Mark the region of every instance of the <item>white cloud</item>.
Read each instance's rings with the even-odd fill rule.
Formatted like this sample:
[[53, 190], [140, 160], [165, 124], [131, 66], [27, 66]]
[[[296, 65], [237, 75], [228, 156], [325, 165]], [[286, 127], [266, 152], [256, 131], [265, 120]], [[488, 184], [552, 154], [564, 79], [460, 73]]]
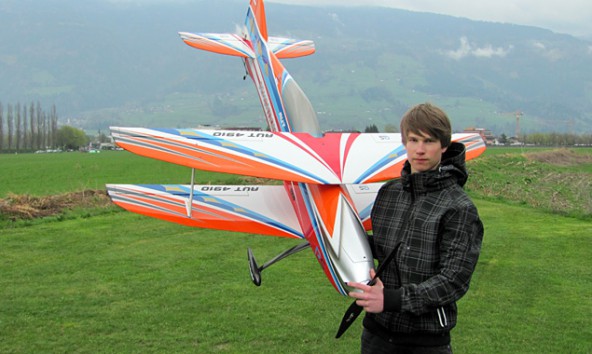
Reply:
[[329, 16], [333, 22], [337, 23], [342, 26], [346, 26], [345, 25], [340, 19], [338, 15], [339, 14], [334, 13], [330, 13]]
[[505, 57], [513, 48], [512, 44], [506, 48], [498, 47], [494, 48], [490, 43], [480, 47], [476, 47], [470, 43], [468, 39], [464, 36], [460, 38], [460, 46], [455, 50], [444, 51], [444, 54], [448, 57], [455, 60], [459, 60], [469, 56], [480, 58]]
[[545, 44], [539, 41], [535, 41], [533, 44], [533, 46], [537, 49], [541, 50], [545, 50], [546, 48]]
[[470, 45], [466, 37], [462, 37], [460, 40], [460, 47], [457, 49], [453, 51], [449, 51], [445, 52], [447, 56], [453, 59], [458, 60], [462, 59], [470, 54]]
[[539, 41], [535, 41], [534, 43], [533, 41], [533, 46], [535, 49], [537, 51], [545, 58], [553, 62], [557, 61], [562, 59], [567, 55], [559, 49], [555, 48], [549, 48], [543, 43]]
[[473, 55], [477, 57], [490, 58], [495, 56], [500, 57], [505, 57], [512, 48], [510, 45], [508, 49], [505, 49], [500, 47], [494, 48], [490, 45], [487, 45], [487, 46], [479, 48], [474, 49], [472, 53]]

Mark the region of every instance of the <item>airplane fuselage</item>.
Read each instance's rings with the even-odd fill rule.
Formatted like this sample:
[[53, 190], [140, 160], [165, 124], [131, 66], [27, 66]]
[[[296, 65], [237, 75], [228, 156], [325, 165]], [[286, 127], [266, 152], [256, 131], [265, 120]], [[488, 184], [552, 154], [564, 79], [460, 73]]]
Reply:
[[[366, 232], [346, 188], [342, 185], [329, 184], [325, 185], [301, 183], [285, 181], [284, 186], [289, 196], [299, 221], [304, 236], [328, 278], [337, 291], [346, 296], [348, 290], [346, 283], [350, 281], [365, 282], [370, 279], [370, 269], [374, 266], [372, 255], [366, 240]], [[261, 2], [258, 10], [254, 8], [252, 0], [248, 11], [243, 36], [252, 46], [255, 58], [244, 57], [245, 67], [255, 86], [270, 130], [280, 132], [304, 132], [316, 137], [321, 137], [322, 133], [314, 110], [309, 100], [273, 52], [267, 47], [266, 28], [261, 29], [258, 24], [262, 19], [256, 19], [256, 11], [263, 11]]]

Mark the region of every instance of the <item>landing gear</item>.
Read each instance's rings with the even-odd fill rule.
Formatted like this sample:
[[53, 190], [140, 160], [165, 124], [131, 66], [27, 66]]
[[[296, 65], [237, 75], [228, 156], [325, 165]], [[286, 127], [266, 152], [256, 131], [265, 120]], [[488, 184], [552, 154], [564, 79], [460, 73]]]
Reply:
[[306, 242], [295, 246], [281, 253], [261, 266], [258, 265], [251, 249], [252, 248], [248, 248], [248, 258], [251, 278], [253, 282], [256, 286], [260, 286], [262, 281], [261, 276], [261, 272], [273, 264], [306, 248], [310, 247], [310, 243]]

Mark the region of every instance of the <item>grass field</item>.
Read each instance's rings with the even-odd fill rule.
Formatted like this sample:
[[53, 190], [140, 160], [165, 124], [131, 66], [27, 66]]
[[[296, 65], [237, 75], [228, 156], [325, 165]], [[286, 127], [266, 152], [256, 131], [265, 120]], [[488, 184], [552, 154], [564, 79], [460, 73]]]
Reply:
[[516, 149], [512, 150], [495, 148], [489, 150], [485, 155], [478, 159], [469, 162], [471, 177], [466, 187], [468, 191], [479, 197], [533, 207], [561, 215], [565, 215], [592, 220], [592, 149]]
[[[98, 213], [76, 212], [69, 218], [53, 218], [30, 223], [0, 222], [0, 353], [78, 352], [87, 353], [358, 353], [361, 320], [339, 340], [333, 339], [339, 322], [350, 301], [333, 290], [310, 252], [304, 251], [277, 264], [264, 272], [262, 287], [253, 287], [248, 274], [246, 248], [252, 247], [258, 259], [265, 260], [296, 243], [292, 240], [187, 228], [140, 216], [109, 207]], [[470, 192], [474, 197], [486, 228], [482, 254], [469, 292], [459, 303], [459, 323], [452, 335], [455, 353], [592, 353], [592, 284], [590, 253], [592, 242], [592, 224], [583, 211], [557, 212], [506, 196], [486, 194], [476, 185], [470, 185]], [[16, 155], [0, 156], [0, 199], [10, 194], [51, 195], [75, 190], [101, 188], [106, 183], [188, 182], [189, 170], [118, 152], [96, 154]], [[525, 158], [522, 151], [495, 151], [491, 149], [480, 164], [470, 164], [469, 169], [484, 183], [508, 184], [504, 178], [519, 176], [519, 171], [552, 171], [590, 178], [591, 171], [586, 163], [563, 167]], [[237, 183], [236, 178], [215, 174], [200, 175], [200, 182]], [[505, 164], [508, 173], [493, 176], [491, 161]]]
[[[2, 172], [0, 176], [0, 199], [11, 193], [20, 194], [29, 194], [41, 196], [87, 189], [105, 189], [105, 183], [188, 183], [191, 177], [190, 170], [187, 168], [137, 156], [124, 151], [104, 151], [98, 154], [78, 153], [36, 154], [4, 155], [0, 154], [0, 163], [2, 167]], [[239, 177], [235, 176], [203, 172], [199, 172], [200, 183], [230, 183], [239, 181]]]

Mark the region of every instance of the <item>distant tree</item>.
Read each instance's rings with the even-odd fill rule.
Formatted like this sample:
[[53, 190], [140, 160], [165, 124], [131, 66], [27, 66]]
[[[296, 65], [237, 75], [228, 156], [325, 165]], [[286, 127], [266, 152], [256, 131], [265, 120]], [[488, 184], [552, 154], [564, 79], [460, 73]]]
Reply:
[[50, 117], [50, 144], [53, 148], [57, 147], [57, 141], [58, 121], [57, 110], [54, 103], [51, 108]]
[[13, 130], [14, 126], [13, 121], [13, 108], [11, 104], [8, 104], [7, 109], [7, 119], [8, 145], [6, 149], [11, 150], [13, 146]]
[[100, 131], [98, 131], [98, 134], [97, 139], [99, 143], [108, 143], [110, 142], [110, 138], [104, 133]]
[[78, 150], [79, 148], [87, 145], [89, 140], [84, 131], [67, 125], [65, 125], [57, 130], [57, 146], [62, 147], [65, 151], [70, 149], [74, 150]]
[[21, 112], [20, 103], [17, 103], [16, 107], [15, 108], [16, 121], [15, 132], [15, 148], [16, 152], [19, 152], [21, 147], [21, 138], [22, 134], [21, 129]]
[[39, 102], [36, 105], [32, 102], [29, 106], [18, 103], [16, 105], [8, 104], [5, 111], [3, 106], [0, 102], [0, 152], [13, 151], [19, 152], [23, 150], [30, 151], [36, 149], [55, 148], [57, 144], [58, 118], [55, 105], [53, 105], [49, 114], [43, 111]]
[[32, 101], [29, 107], [29, 116], [30, 126], [29, 124], [30, 132], [30, 144], [31, 150], [38, 149], [39, 147], [37, 143], [36, 124], [35, 126], [36, 121], [35, 114], [34, 104]]
[[536, 133], [530, 134], [526, 136], [525, 143], [539, 146], [567, 146], [586, 145], [590, 145], [590, 134], [581, 134], [579, 135], [571, 133], [558, 133], [552, 132], [550, 133]]
[[3, 112], [3, 107], [1, 101], [0, 104], [0, 151], [1, 153], [3, 149], [4, 137], [4, 131]]
[[37, 149], [45, 149], [44, 143], [43, 128], [43, 117], [41, 107], [39, 101], [37, 101], [35, 109], [36, 123], [36, 132], [37, 142], [36, 140]]
[[506, 135], [507, 134], [502, 133], [499, 138], [499, 143], [504, 145], [508, 143], [508, 139]]
[[27, 104], [24, 104], [22, 108], [22, 120], [23, 128], [22, 126], [23, 136], [23, 146], [24, 150], [28, 150], [30, 148], [29, 144], [28, 133], [27, 109]]
[[364, 132], [367, 133], [378, 133], [379, 131], [376, 125], [374, 124], [367, 126], [366, 127]]
[[392, 124], [386, 124], [384, 130], [384, 132], [389, 133], [397, 133], [398, 131], [398, 129], [396, 125]]

